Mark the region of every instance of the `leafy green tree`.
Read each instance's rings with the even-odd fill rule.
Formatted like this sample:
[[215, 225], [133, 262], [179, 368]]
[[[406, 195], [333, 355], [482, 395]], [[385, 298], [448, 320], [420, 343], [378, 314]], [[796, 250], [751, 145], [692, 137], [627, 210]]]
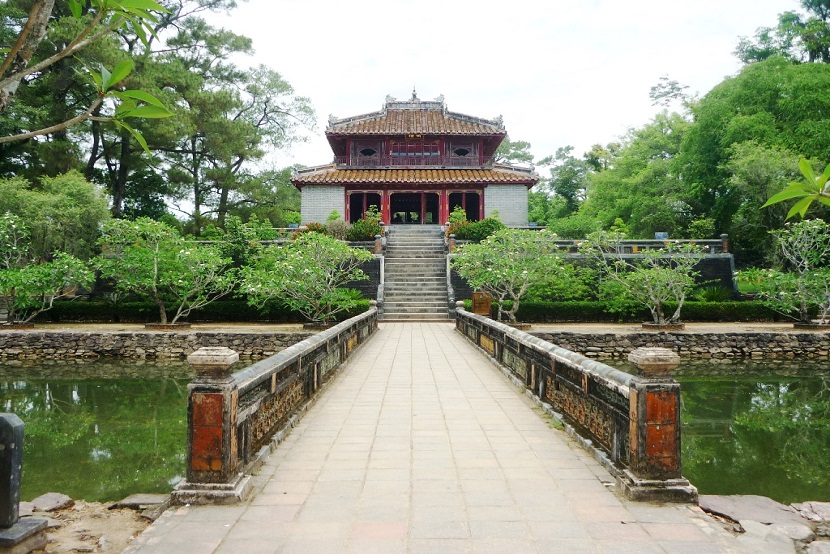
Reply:
[[688, 187], [681, 175], [681, 166], [679, 156], [681, 144], [690, 124], [680, 114], [663, 112], [659, 114], [648, 124], [640, 128], [630, 130], [623, 140], [608, 164], [608, 168], [588, 175], [588, 197], [581, 205], [578, 213], [588, 218], [598, 220], [603, 228], [608, 229], [618, 217], [630, 227], [632, 236], [639, 238], [653, 238], [653, 233], [659, 231], [668, 232], [674, 236], [682, 235], [693, 217], [693, 212], [689, 197]]
[[300, 234], [297, 239], [288, 243], [266, 247], [256, 263], [243, 269], [242, 291], [247, 295], [250, 304], [262, 308], [273, 302], [280, 302], [297, 311], [313, 323], [324, 323], [334, 320], [337, 315], [355, 308], [358, 304], [359, 296], [354, 290], [343, 287], [350, 282], [369, 279], [360, 268], [361, 264], [373, 258], [373, 254], [361, 249], [350, 248], [345, 242], [312, 231]]
[[785, 265], [781, 270], [764, 270], [746, 273], [744, 278], [757, 280], [760, 285], [760, 294], [764, 304], [776, 311], [803, 323], [810, 323], [813, 310], [818, 310], [819, 323], [827, 323], [830, 319], [830, 225], [819, 218], [801, 221], [772, 232], [776, 240], [776, 245]]
[[497, 149], [494, 155], [494, 163], [521, 164], [532, 164], [534, 156], [530, 152], [531, 144], [526, 141], [512, 141], [509, 137], [505, 137]]
[[29, 230], [31, 254], [37, 259], [47, 259], [54, 251], [59, 250], [87, 260], [95, 254], [101, 225], [109, 219], [108, 200], [99, 188], [88, 182], [78, 171], [72, 171], [67, 174], [42, 178], [38, 188], [23, 178], [0, 179], [0, 213], [10, 212], [22, 218]]
[[540, 160], [538, 165], [549, 168], [550, 177], [542, 180], [536, 188], [561, 197], [565, 201], [564, 212], [559, 216], [564, 216], [574, 212], [578, 209], [579, 205], [584, 199], [588, 181], [588, 175], [591, 171], [591, 165], [583, 159], [576, 158], [572, 154], [574, 148], [571, 146], [559, 147], [555, 154]]
[[[544, 230], [536, 231], [513, 229], [502, 229], [478, 243], [463, 244], [451, 258], [452, 266], [472, 287], [490, 292], [495, 296], [498, 307], [497, 319], [501, 320], [506, 315], [510, 322], [515, 322], [520, 302], [531, 286], [540, 284], [556, 278], [564, 264], [562, 256], [554, 242], [556, 236]], [[508, 299], [513, 303], [509, 309], [505, 309], [505, 303]]]
[[160, 324], [168, 324], [168, 305], [175, 306], [175, 311], [170, 323], [175, 324], [180, 318], [187, 317], [192, 310], [200, 308], [232, 292], [237, 284], [236, 273], [230, 269], [231, 259], [222, 256], [217, 247], [189, 243], [182, 238], [175, 229], [163, 223], [144, 218], [133, 221], [111, 220], [104, 228], [100, 242], [104, 251], [96, 264], [103, 277], [112, 280], [117, 290], [148, 297], [158, 305]]
[[808, 14], [800, 14], [794, 11], [787, 11], [779, 14], [777, 26], [758, 28], [753, 39], [741, 37], [734, 53], [745, 64], [766, 60], [774, 56], [783, 56], [797, 62], [815, 62], [830, 63], [830, 3], [826, 0], [801, 0], [801, 6]]
[[[153, 0], [94, 0], [84, 3], [77, 0], [68, 0], [70, 15], [78, 22], [77, 31], [69, 42], [60, 44], [42, 59], [35, 58], [39, 47], [47, 37], [50, 19], [55, 8], [55, 0], [36, 0], [30, 4], [28, 16], [22, 24], [15, 41], [7, 49], [0, 65], [0, 112], [4, 111], [12, 102], [21, 84], [27, 80], [35, 79], [48, 69], [70, 59], [89, 46], [119, 31], [145, 41], [158, 21], [157, 14], [166, 10]], [[0, 143], [31, 139], [37, 136], [58, 132], [82, 122], [94, 119], [111, 122], [129, 132], [146, 148], [143, 138], [125, 121], [130, 118], [150, 118], [167, 117], [172, 114], [153, 96], [143, 91], [124, 89], [123, 83], [132, 72], [135, 64], [130, 60], [124, 60], [110, 69], [103, 66], [94, 71], [81, 65], [96, 93], [89, 104], [78, 109], [74, 116], [48, 127], [0, 137]], [[108, 108], [108, 113], [102, 113], [102, 108]], [[107, 100], [116, 102], [110, 107]]]
[[30, 235], [27, 227], [21, 218], [7, 212], [0, 216], [0, 306], [6, 314], [6, 324], [31, 321], [38, 314], [51, 308], [55, 300], [73, 295], [76, 287], [89, 287], [93, 281], [94, 275], [81, 260], [62, 252], [55, 252], [49, 261], [38, 260], [32, 256], [29, 246]]
[[[580, 244], [580, 251], [595, 263], [602, 276], [611, 286], [606, 289], [605, 298], [612, 300], [611, 311], [627, 310], [627, 306], [623, 306], [615, 300], [621, 297], [623, 301], [629, 301], [649, 309], [656, 325], [679, 323], [683, 304], [695, 286], [695, 276], [699, 274], [694, 268], [704, 255], [703, 251], [695, 245], [670, 242], [664, 248], [644, 251], [640, 254], [627, 254], [621, 242], [624, 238], [624, 234], [600, 232], [593, 235]], [[665, 309], [668, 302], [677, 304], [674, 313], [667, 317]]]
[[691, 193], [689, 200], [696, 215], [714, 218], [719, 231], [731, 233], [732, 220], [740, 206], [752, 199], [731, 181], [730, 159], [747, 153], [735, 147], [750, 140], [755, 146], [780, 151], [779, 158], [793, 154], [810, 159], [827, 159], [830, 153], [830, 97], [823, 92], [830, 88], [830, 64], [795, 64], [781, 57], [773, 57], [744, 67], [739, 74], [720, 83], [702, 98], [693, 109], [694, 123], [685, 135], [682, 145], [682, 174], [685, 185]]

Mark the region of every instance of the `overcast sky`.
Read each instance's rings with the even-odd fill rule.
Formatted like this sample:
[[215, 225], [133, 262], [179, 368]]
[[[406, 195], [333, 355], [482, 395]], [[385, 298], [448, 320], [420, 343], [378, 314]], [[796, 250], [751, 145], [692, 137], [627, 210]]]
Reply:
[[779, 12], [800, 9], [798, 0], [516, 0], [455, 2], [435, 0], [363, 0], [357, 3], [340, 0], [247, 0], [229, 14], [210, 21], [254, 40], [255, 56], [239, 63], [262, 63], [280, 72], [299, 94], [310, 98], [319, 118], [317, 128], [308, 134], [310, 140], [276, 156], [275, 164], [282, 167], [296, 163], [312, 166], [331, 162], [332, 155], [324, 134], [329, 114], [344, 117], [380, 110], [387, 94], [408, 100], [414, 86], [423, 101], [443, 94], [449, 110], [487, 118], [502, 115], [511, 139], [529, 141], [538, 160], [562, 146], [573, 145], [578, 156], [597, 143], [608, 144], [633, 127], [643, 126], [658, 110], [649, 100], [649, 90], [664, 74], [702, 95], [741, 67], [732, 53], [740, 36], [752, 36], [759, 26], [775, 26]]

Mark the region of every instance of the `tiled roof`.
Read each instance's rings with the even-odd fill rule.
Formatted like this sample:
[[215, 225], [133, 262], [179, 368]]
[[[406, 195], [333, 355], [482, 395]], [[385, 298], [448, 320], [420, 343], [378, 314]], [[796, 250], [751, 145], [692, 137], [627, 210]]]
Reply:
[[501, 118], [490, 120], [448, 111], [443, 101], [423, 101], [416, 99], [409, 101], [396, 101], [389, 98], [381, 111], [340, 119], [330, 117], [326, 135], [401, 135], [405, 134], [442, 135], [504, 135], [505, 131]]
[[292, 178], [292, 183], [298, 186], [313, 184], [334, 185], [362, 184], [413, 185], [425, 185], [494, 184], [524, 184], [530, 186], [534, 185], [540, 177], [534, 172], [500, 166], [482, 169], [476, 168], [441, 169], [423, 168], [363, 169], [339, 168], [333, 165], [301, 171]]

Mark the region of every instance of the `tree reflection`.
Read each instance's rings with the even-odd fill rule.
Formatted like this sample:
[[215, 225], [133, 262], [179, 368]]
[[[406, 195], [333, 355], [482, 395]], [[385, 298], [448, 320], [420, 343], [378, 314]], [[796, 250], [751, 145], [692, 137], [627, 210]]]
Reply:
[[48, 491], [59, 491], [76, 498], [91, 501], [116, 500], [135, 492], [168, 491], [171, 483], [183, 474], [186, 444], [186, 379], [157, 376], [151, 379], [37, 380], [0, 380], [0, 396], [5, 410], [15, 413], [24, 421], [24, 457], [22, 498], [29, 499]]
[[705, 494], [761, 494], [786, 503], [807, 500], [830, 500], [830, 458], [827, 453], [830, 442], [830, 379], [826, 376], [806, 378], [800, 377], [770, 377], [768, 373], [764, 378], [743, 375], [717, 378], [711, 377], [684, 377], [680, 379], [683, 404], [683, 452], [684, 474]]

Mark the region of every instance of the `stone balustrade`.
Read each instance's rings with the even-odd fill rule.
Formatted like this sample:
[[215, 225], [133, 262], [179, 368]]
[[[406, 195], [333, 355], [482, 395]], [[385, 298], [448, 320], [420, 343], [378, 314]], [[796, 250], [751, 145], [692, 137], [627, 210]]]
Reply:
[[672, 379], [652, 378], [631, 375], [488, 318], [465, 311], [459, 302], [456, 320], [456, 329], [500, 364], [520, 384], [528, 388], [549, 411], [561, 416], [571, 432], [582, 440], [617, 478], [617, 484], [625, 495], [635, 500], [696, 501], [697, 491], [681, 474], [680, 427], [680, 385]]
[[239, 501], [245, 497], [249, 487], [249, 471], [258, 464], [290, 426], [295, 415], [320, 389], [357, 346], [368, 340], [377, 327], [377, 309], [374, 305], [367, 311], [295, 344], [276, 354], [234, 373], [227, 372], [234, 353], [229, 349], [214, 348], [198, 350], [187, 357], [198, 374], [188, 387], [188, 449], [186, 465], [187, 479], [177, 486], [172, 496], [175, 503], [227, 503]]

